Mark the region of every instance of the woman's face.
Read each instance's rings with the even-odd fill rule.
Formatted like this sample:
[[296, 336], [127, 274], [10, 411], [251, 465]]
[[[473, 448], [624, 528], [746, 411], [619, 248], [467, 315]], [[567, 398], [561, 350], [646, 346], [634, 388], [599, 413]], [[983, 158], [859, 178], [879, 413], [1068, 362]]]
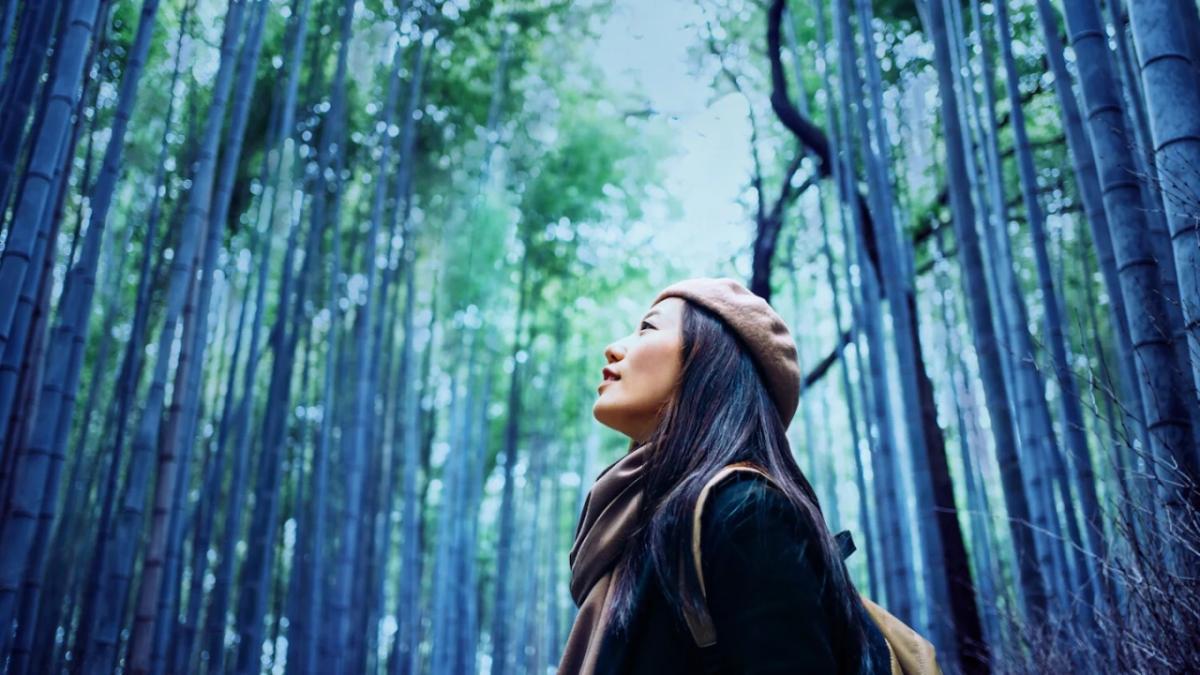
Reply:
[[676, 389], [682, 366], [682, 314], [685, 300], [671, 296], [654, 305], [641, 320], [635, 332], [608, 345], [604, 351], [608, 364], [603, 370], [603, 380], [598, 388], [598, 398], [593, 407], [593, 415], [601, 423], [642, 443], [656, 427], [659, 414]]

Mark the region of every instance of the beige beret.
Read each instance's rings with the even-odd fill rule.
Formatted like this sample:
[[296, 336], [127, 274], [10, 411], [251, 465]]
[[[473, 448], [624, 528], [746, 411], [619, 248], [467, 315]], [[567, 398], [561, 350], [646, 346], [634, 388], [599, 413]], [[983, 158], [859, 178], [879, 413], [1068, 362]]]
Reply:
[[696, 278], [678, 282], [669, 286], [658, 294], [651, 306], [668, 297], [679, 297], [693, 302], [716, 314], [728, 325], [739, 338], [758, 367], [765, 386], [776, 406], [785, 427], [789, 425], [796, 411], [799, 399], [801, 378], [795, 345], [787, 325], [768, 303], [735, 280], [727, 278]]

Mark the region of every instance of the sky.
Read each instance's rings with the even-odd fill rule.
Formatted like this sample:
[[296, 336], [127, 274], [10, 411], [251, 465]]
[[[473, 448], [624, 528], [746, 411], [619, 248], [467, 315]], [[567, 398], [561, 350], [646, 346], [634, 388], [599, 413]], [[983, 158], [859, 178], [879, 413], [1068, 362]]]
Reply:
[[669, 255], [682, 270], [698, 277], [731, 272], [721, 266], [735, 250], [746, 249], [752, 236], [748, 215], [736, 199], [747, 185], [751, 167], [750, 130], [745, 103], [738, 95], [726, 95], [714, 101], [709, 75], [696, 73], [689, 63], [688, 49], [701, 38], [702, 15], [694, 0], [616, 0], [611, 16], [602, 26], [595, 59], [612, 83], [641, 93], [640, 97], [663, 116], [674, 135], [675, 154], [663, 162], [664, 189], [681, 207], [677, 214], [669, 213], [664, 203], [647, 204], [646, 223], [656, 231], [652, 244]]

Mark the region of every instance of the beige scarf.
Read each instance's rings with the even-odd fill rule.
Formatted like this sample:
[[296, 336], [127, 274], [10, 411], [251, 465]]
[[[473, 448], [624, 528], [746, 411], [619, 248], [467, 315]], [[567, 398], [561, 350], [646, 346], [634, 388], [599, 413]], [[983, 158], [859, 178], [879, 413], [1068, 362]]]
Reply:
[[650, 446], [646, 444], [632, 450], [600, 473], [586, 497], [569, 557], [571, 571], [570, 592], [579, 609], [565, 646], [558, 673], [568, 675], [590, 675], [594, 670], [611, 607], [611, 593], [617, 576], [614, 567], [637, 524], [637, 519], [642, 500], [642, 476]]

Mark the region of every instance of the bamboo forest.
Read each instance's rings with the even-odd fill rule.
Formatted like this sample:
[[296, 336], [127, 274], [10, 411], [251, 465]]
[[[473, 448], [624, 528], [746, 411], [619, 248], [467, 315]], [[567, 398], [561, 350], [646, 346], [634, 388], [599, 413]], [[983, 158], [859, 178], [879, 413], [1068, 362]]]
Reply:
[[794, 458], [814, 487], [830, 532], [851, 531], [857, 550], [845, 563], [856, 588], [933, 643], [942, 673], [1198, 673], [1200, 662], [1200, 10], [1189, 0], [0, 0], [0, 674], [556, 673], [576, 614], [568, 555], [589, 487], [631, 444], [592, 416], [607, 345], [633, 332], [659, 289], [684, 278], [730, 277], [772, 304], [794, 337], [802, 379], [799, 409], [786, 434]]

